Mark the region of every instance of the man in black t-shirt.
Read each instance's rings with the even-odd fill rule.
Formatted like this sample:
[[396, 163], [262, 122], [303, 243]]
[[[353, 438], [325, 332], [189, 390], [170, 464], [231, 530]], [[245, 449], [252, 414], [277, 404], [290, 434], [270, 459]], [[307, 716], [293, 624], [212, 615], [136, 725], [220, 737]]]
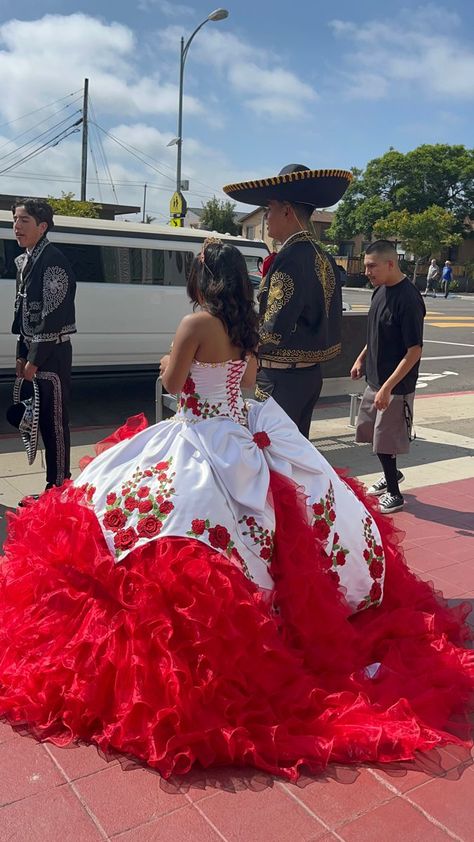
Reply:
[[368, 316], [367, 344], [358, 357], [351, 370], [351, 378], [361, 378], [364, 368], [367, 382], [357, 421], [356, 442], [371, 443], [382, 465], [384, 475], [369, 489], [370, 493], [380, 496], [380, 508], [383, 513], [390, 514], [403, 508], [404, 500], [398, 485], [404, 478], [396, 463], [397, 454], [407, 453], [412, 436], [413, 402], [423, 343], [423, 322], [426, 310], [422, 297], [416, 288], [400, 270], [394, 243], [379, 239], [367, 248], [364, 259], [365, 273], [375, 288]]

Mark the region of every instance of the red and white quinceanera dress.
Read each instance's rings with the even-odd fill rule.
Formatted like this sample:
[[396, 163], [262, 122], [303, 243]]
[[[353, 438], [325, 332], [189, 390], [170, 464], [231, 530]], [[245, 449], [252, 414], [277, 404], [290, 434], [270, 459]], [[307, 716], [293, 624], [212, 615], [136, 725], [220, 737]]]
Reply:
[[392, 522], [381, 517], [356, 483], [338, 475], [272, 399], [259, 403], [242, 401], [240, 383], [246, 362], [193, 364], [174, 418], [150, 427], [137, 415], [103, 443], [75, 483], [48, 493], [11, 517], [0, 572], [0, 717], [19, 729], [62, 746], [77, 740], [94, 744], [107, 755], [119, 752], [149, 765], [166, 777], [212, 766], [250, 766], [295, 780], [302, 769], [317, 774], [329, 764], [405, 761], [450, 742], [469, 749], [469, 722], [474, 684], [474, 655], [467, 647], [466, 607], [452, 610], [406, 568]]

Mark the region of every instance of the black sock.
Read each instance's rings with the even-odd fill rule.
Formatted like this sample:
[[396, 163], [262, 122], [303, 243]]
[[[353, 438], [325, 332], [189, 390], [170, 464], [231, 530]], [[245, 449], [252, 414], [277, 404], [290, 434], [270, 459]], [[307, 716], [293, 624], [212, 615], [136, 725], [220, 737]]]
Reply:
[[388, 454], [382, 454], [378, 453], [377, 455], [381, 463], [387, 485], [387, 492], [396, 495], [400, 495], [400, 491], [398, 481], [398, 474], [396, 456]]

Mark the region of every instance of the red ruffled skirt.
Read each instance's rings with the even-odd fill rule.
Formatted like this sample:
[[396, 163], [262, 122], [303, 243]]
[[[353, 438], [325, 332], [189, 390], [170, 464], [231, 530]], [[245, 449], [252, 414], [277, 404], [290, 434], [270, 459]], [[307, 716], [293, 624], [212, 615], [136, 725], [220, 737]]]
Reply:
[[[251, 766], [295, 781], [302, 770], [315, 774], [330, 764], [388, 763], [408, 760], [449, 743], [469, 749], [474, 677], [474, 653], [465, 647], [470, 635], [465, 622], [470, 607], [449, 608], [427, 583], [419, 581], [406, 567], [391, 522], [375, 514], [386, 552], [387, 572], [383, 605], [352, 616], [324, 565], [325, 554], [306, 522], [304, 497], [291, 481], [273, 473], [270, 484], [277, 521], [274, 562], [275, 600], [273, 607], [234, 564], [199, 541], [186, 538], [163, 538], [131, 553], [122, 564], [114, 564], [93, 511], [83, 501], [81, 489], [54, 490], [10, 518], [9, 533], [0, 567], [0, 717], [34, 736], [64, 746], [76, 740], [96, 745], [105, 755], [120, 753], [149, 765], [166, 778], [188, 772], [192, 767]], [[362, 496], [363, 492], [353, 480], [345, 480]]]

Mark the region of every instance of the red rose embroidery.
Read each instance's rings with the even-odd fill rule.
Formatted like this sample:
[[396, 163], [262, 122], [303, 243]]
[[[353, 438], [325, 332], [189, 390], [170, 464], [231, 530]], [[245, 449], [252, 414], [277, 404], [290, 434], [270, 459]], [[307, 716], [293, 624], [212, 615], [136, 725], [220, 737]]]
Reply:
[[138, 522], [137, 526], [137, 530], [140, 537], [145, 538], [152, 538], [159, 534], [162, 528], [162, 524], [160, 520], [154, 515], [149, 515], [148, 517], [144, 518]]
[[148, 469], [144, 471], [144, 476], [148, 477], [152, 477], [153, 476], [153, 472], [149, 469]]
[[118, 508], [114, 509], [106, 512], [103, 518], [103, 524], [106, 529], [116, 532], [116, 531], [121, 530], [126, 523], [127, 517], [123, 511]]
[[260, 557], [264, 560], [269, 560], [271, 556], [271, 551], [270, 547], [266, 546], [260, 550]]
[[343, 566], [346, 562], [346, 554], [341, 550], [339, 550], [336, 554], [336, 564], [339, 566]]
[[160, 504], [159, 509], [160, 513], [164, 514], [168, 514], [174, 509], [174, 505], [171, 501], [167, 500], [166, 500]]
[[324, 520], [320, 520], [315, 523], [313, 528], [316, 535], [319, 539], [324, 541], [328, 538], [330, 530], [328, 524]]
[[126, 550], [132, 548], [138, 540], [138, 537], [135, 531], [132, 527], [126, 528], [128, 529], [118, 531], [115, 535], [114, 540], [114, 545], [117, 549]]
[[315, 515], [323, 515], [324, 511], [324, 505], [320, 503], [315, 503], [312, 508]]
[[268, 273], [274, 260], [276, 256], [277, 252], [273, 252], [269, 254], [264, 258], [261, 268], [262, 277], [265, 277]]
[[116, 493], [112, 492], [111, 492], [106, 496], [106, 501], [107, 505], [112, 505], [116, 502], [117, 498], [117, 497]]
[[230, 541], [230, 535], [226, 528], [220, 525], [216, 525], [215, 527], [209, 529], [208, 533], [209, 537], [209, 542], [213, 547], [221, 549], [226, 550], [228, 545]]
[[150, 492], [150, 491], [149, 487], [145, 486], [142, 487], [137, 490], [137, 496], [140, 498], [144, 498], [148, 496]]
[[370, 599], [374, 602], [379, 601], [381, 597], [382, 593], [382, 590], [381, 586], [378, 582], [374, 582], [370, 590]]
[[377, 545], [377, 543], [374, 547], [374, 554], [377, 556], [383, 556], [383, 548], [381, 545]]
[[182, 393], [187, 395], [191, 395], [195, 393], [195, 384], [191, 377], [188, 376], [182, 388]]
[[248, 526], [255, 526], [256, 522], [254, 517], [252, 516], [248, 517], [247, 516], [246, 522]]
[[126, 498], [124, 502], [124, 506], [127, 510], [131, 512], [137, 508], [138, 504], [134, 497], [130, 496]]
[[155, 469], [158, 471], [167, 470], [169, 467], [169, 463], [165, 461], [161, 462], [160, 462], [155, 465]]
[[261, 449], [263, 449], [267, 447], [271, 444], [271, 440], [266, 432], [262, 431], [263, 432], [256, 432], [253, 436], [253, 440], [256, 445]]
[[161, 471], [158, 475], [158, 479], [160, 482], [164, 482], [167, 480], [167, 476], [166, 473], [162, 472]]
[[334, 535], [334, 542], [335, 544], [339, 543], [339, 536], [337, 532], [335, 532]]
[[329, 511], [329, 515], [328, 515], [331, 522], [334, 522], [336, 518], [336, 514], [334, 510], [332, 509]]
[[379, 579], [383, 575], [384, 567], [382, 562], [378, 559], [374, 559], [371, 563], [369, 567], [370, 576], [374, 579]]
[[199, 415], [200, 413], [198, 402], [197, 398], [192, 397], [188, 397], [186, 400], [186, 408], [190, 409], [195, 415]]
[[194, 521], [193, 519], [191, 526], [192, 532], [196, 534], [197, 535], [201, 535], [204, 533], [205, 529], [205, 521], [201, 519], [195, 519]]
[[151, 500], [147, 499], [145, 500], [140, 500], [139, 504], [138, 505], [138, 509], [139, 513], [143, 514], [148, 512], [152, 510], [153, 506], [153, 504]]
[[367, 561], [370, 559], [370, 554], [369, 550], [365, 549], [363, 552], [364, 559]]

